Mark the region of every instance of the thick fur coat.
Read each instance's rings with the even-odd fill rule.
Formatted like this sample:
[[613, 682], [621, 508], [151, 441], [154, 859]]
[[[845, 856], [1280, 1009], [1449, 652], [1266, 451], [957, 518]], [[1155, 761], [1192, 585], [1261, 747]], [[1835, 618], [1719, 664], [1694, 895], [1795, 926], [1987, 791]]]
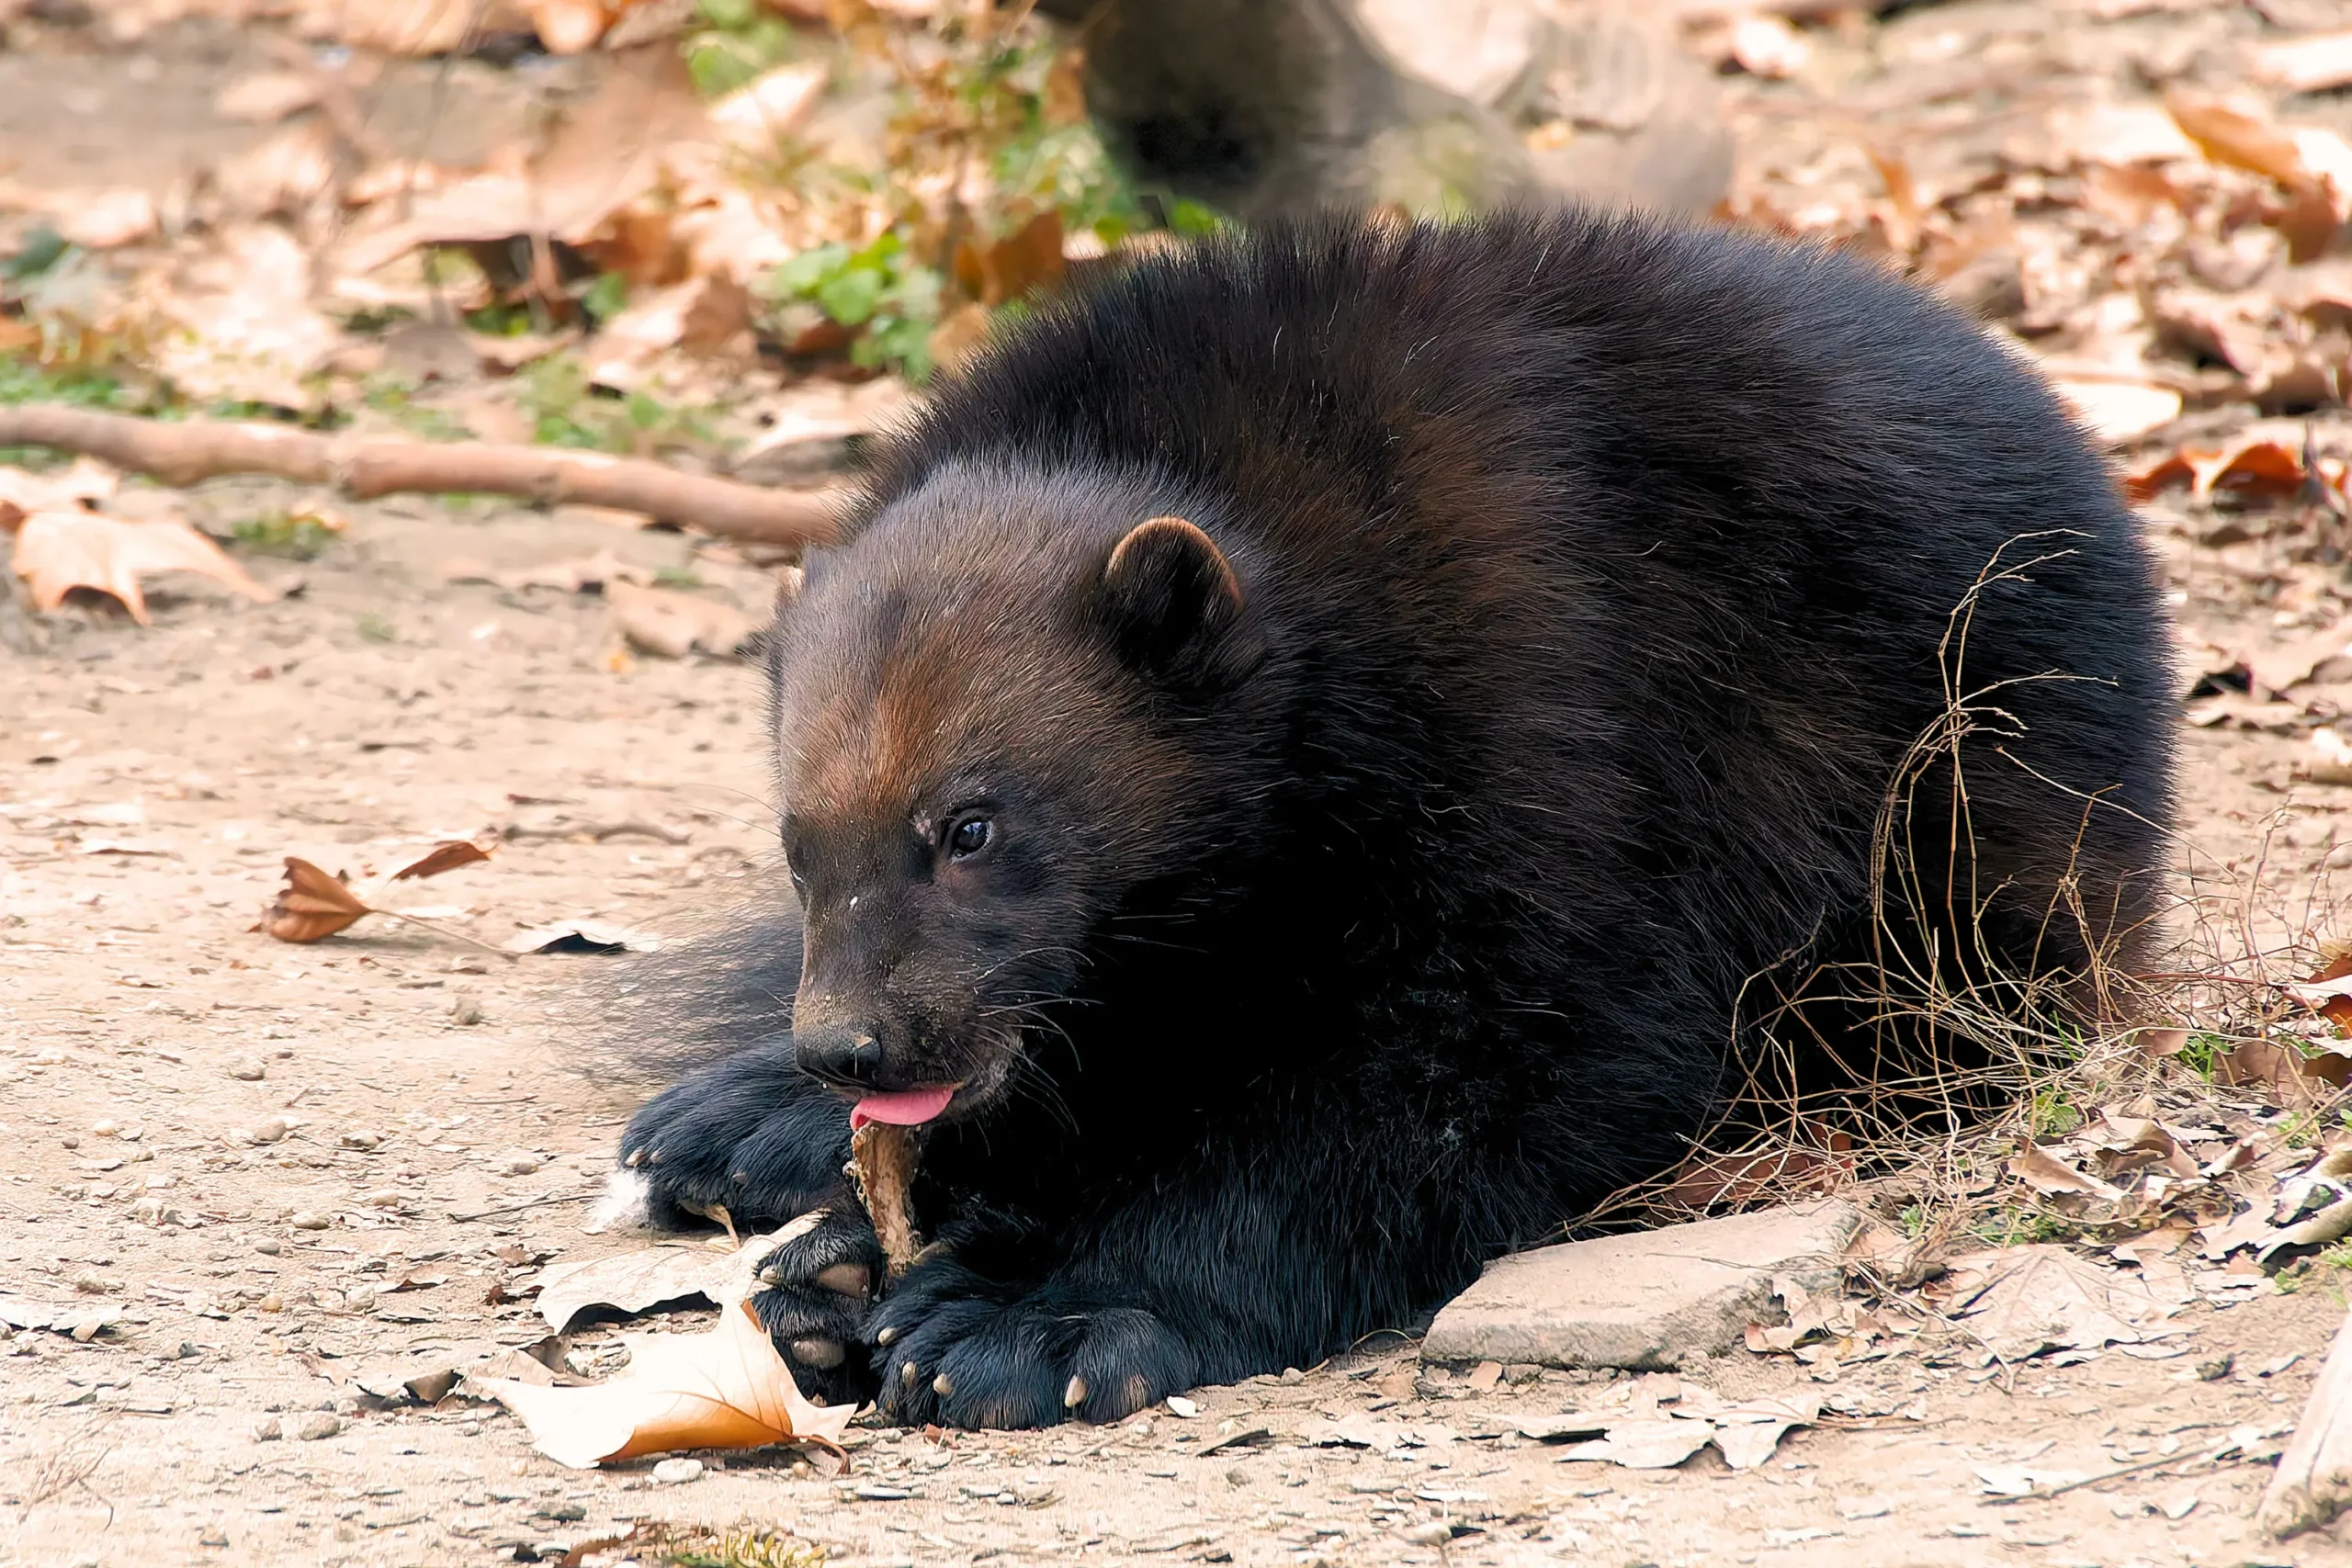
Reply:
[[[1545, 1239], [1619, 1186], [1672, 1166], [1720, 1106], [1767, 998], [1817, 964], [1928, 964], [1953, 978], [2069, 976], [2143, 953], [2161, 891], [2174, 709], [2155, 572], [2100, 460], [2035, 378], [1945, 305], [1862, 263], [1729, 233], [1577, 213], [1446, 227], [1273, 229], [1141, 263], [1012, 332], [881, 450], [845, 545], [819, 559], [772, 641], [782, 829], [797, 896], [681, 1001], [727, 1048], [637, 1114], [623, 1154], [665, 1219], [723, 1202], [740, 1224], [831, 1212], [771, 1263], [761, 1309], [816, 1393], [878, 1396], [899, 1418], [994, 1426], [1114, 1417], [1185, 1386], [1309, 1363], [1378, 1328], [1412, 1325], [1503, 1251]], [[842, 1175], [852, 1104], [924, 1126], [917, 1216], [935, 1246], [888, 1291]], [[1909, 891], [1877, 918], [1877, 846], [1893, 848]], [[1933, 739], [1965, 715], [1964, 784]]]

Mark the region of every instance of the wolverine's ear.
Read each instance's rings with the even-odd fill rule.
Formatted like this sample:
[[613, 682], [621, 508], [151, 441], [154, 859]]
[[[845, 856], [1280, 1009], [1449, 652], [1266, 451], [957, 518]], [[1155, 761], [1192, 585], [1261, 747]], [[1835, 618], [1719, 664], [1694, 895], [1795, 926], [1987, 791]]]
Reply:
[[1104, 567], [1097, 611], [1124, 659], [1136, 667], [1172, 683], [1216, 687], [1238, 679], [1258, 662], [1254, 640], [1245, 634], [1242, 589], [1230, 562], [1201, 528], [1182, 517], [1161, 516], [1138, 525], [1120, 539]]

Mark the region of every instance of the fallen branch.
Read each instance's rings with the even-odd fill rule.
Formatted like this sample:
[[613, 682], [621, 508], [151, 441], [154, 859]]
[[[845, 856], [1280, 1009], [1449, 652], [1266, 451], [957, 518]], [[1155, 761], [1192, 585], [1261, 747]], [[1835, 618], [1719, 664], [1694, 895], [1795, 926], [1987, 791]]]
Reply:
[[178, 487], [229, 474], [261, 474], [334, 488], [351, 499], [368, 500], [400, 491], [489, 493], [526, 499], [540, 504], [583, 503], [635, 512], [734, 539], [799, 548], [831, 541], [837, 527], [832, 493], [770, 490], [722, 478], [685, 473], [651, 461], [552, 447], [344, 438], [264, 423], [194, 420], [168, 423], [120, 414], [49, 405], [0, 406], [0, 446], [40, 446], [97, 458]]

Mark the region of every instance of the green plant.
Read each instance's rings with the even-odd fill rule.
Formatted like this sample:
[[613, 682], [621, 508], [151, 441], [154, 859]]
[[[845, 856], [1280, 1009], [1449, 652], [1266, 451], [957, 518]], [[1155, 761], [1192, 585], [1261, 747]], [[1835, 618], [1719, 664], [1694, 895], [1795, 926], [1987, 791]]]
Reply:
[[339, 536], [340, 527], [311, 514], [274, 513], [235, 522], [232, 527], [232, 536], [253, 552], [305, 560], [312, 559]]
[[2037, 1091], [2028, 1107], [2029, 1128], [2032, 1136], [2038, 1139], [2063, 1135], [2080, 1128], [2086, 1119], [2083, 1111], [2068, 1099], [2062, 1089], [2053, 1088]]
[[1979, 1215], [1970, 1228], [1987, 1247], [2005, 1247], [2026, 1243], [2058, 1242], [2072, 1239], [2077, 1233], [2077, 1227], [2059, 1216], [2018, 1206], [2004, 1205]]
[[596, 322], [601, 323], [620, 313], [627, 306], [629, 290], [627, 276], [616, 272], [605, 272], [598, 275], [579, 298], [580, 308]]
[[416, 401], [414, 389], [402, 383], [383, 378], [365, 387], [361, 399], [368, 407], [389, 416], [404, 429], [425, 440], [448, 441], [464, 439], [469, 433], [460, 422], [441, 411]]
[[716, 97], [741, 87], [796, 55], [796, 39], [790, 27], [752, 0], [698, 0], [696, 10], [704, 26], [688, 34], [683, 48], [689, 73], [696, 88], [706, 96]]
[[82, 364], [46, 365], [28, 355], [0, 353], [0, 404], [43, 402], [97, 409], [127, 408], [136, 401], [120, 378], [103, 368]]
[[815, 305], [829, 320], [855, 333], [849, 346], [852, 362], [866, 367], [894, 369], [920, 384], [933, 368], [929, 340], [941, 313], [942, 278], [938, 271], [910, 257], [900, 233], [893, 231], [857, 249], [838, 242], [801, 253], [771, 273], [766, 290], [779, 303], [804, 301]]
[[695, 589], [705, 586], [704, 581], [689, 568], [663, 567], [656, 570], [653, 580], [656, 586], [683, 589]]
[[394, 640], [397, 633], [391, 623], [383, 616], [372, 612], [363, 612], [356, 617], [356, 629], [364, 640], [379, 643], [389, 643]]

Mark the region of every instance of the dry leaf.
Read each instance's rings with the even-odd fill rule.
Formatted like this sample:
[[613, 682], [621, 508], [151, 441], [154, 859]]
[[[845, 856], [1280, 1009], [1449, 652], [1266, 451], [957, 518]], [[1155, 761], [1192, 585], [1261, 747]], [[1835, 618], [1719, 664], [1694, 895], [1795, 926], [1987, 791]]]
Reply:
[[1728, 42], [1731, 57], [1749, 74], [1770, 80], [1785, 79], [1802, 70], [1811, 58], [1811, 46], [1783, 17], [1760, 12], [1739, 17], [1731, 25]]
[[584, 1388], [540, 1388], [517, 1381], [469, 1379], [469, 1387], [498, 1400], [524, 1419], [539, 1451], [574, 1469], [682, 1449], [747, 1449], [801, 1438], [835, 1445], [855, 1406], [817, 1406], [802, 1396], [780, 1355], [746, 1301], [723, 1310], [712, 1333], [699, 1336], [656, 1335], [623, 1337], [632, 1355], [628, 1372], [609, 1382]]
[[2021, 1360], [2051, 1349], [2096, 1349], [2109, 1344], [2141, 1342], [2144, 1337], [2138, 1325], [2165, 1316], [2166, 1308], [2154, 1300], [2140, 1280], [2086, 1261], [2063, 1247], [2043, 1244], [1950, 1260], [1953, 1270], [1984, 1269], [1986, 1279], [1955, 1312], [1966, 1319], [1966, 1327], [2004, 1360]]
[[2352, 84], [2352, 31], [2298, 37], [2261, 45], [2253, 51], [2252, 74], [2266, 85], [2291, 93], [2319, 92]]
[[55, 473], [35, 473], [18, 468], [0, 467], [0, 516], [11, 506], [22, 513], [94, 508], [119, 489], [119, 477], [112, 470], [87, 457], [81, 457], [68, 468]]
[[152, 625], [140, 580], [145, 574], [181, 570], [207, 577], [251, 599], [266, 604], [277, 597], [197, 530], [177, 519], [130, 522], [85, 510], [48, 510], [24, 513], [0, 495], [0, 530], [14, 532], [13, 568], [27, 582], [37, 609], [54, 610], [73, 588], [91, 588], [117, 598], [139, 625]]
[[258, 124], [272, 124], [317, 105], [324, 95], [327, 82], [317, 72], [277, 70], [259, 72], [237, 78], [220, 90], [213, 101], [214, 112], [223, 118]]
[[2341, 1089], [2352, 1079], [2352, 1058], [2331, 1052], [2307, 1057], [2295, 1049], [2266, 1040], [2249, 1040], [2213, 1058], [2213, 1081], [2226, 1086], [2267, 1085], [2285, 1104], [2302, 1104], [2315, 1097], [2315, 1084]]
[[287, 856], [284, 863], [286, 884], [260, 927], [277, 941], [298, 943], [314, 942], [342, 931], [373, 911], [352, 893], [345, 882], [300, 857]]
[[466, 840], [443, 840], [379, 876], [364, 890], [354, 890], [343, 877], [329, 874], [311, 862], [293, 856], [285, 857], [285, 885], [259, 928], [277, 940], [296, 943], [315, 942], [344, 930], [370, 914], [401, 914], [376, 907], [382, 891], [397, 882], [429, 877], [489, 858], [489, 852]]
[[631, 646], [668, 658], [683, 658], [696, 649], [718, 657], [734, 656], [758, 630], [750, 617], [731, 605], [678, 591], [616, 582], [607, 582], [605, 593], [617, 628]]
[[1668, 1418], [1625, 1421], [1611, 1425], [1603, 1439], [1574, 1445], [1562, 1457], [1563, 1461], [1591, 1460], [1634, 1469], [1667, 1469], [1681, 1464], [1714, 1438], [1714, 1429], [1710, 1422]]
[[662, 938], [601, 921], [583, 919], [560, 921], [523, 931], [502, 945], [508, 953], [616, 953], [626, 952], [651, 953], [662, 947]]
[[645, 583], [652, 578], [653, 572], [624, 562], [608, 549], [585, 557], [513, 570], [500, 570], [472, 557], [450, 557], [439, 563], [439, 575], [447, 582], [484, 581], [511, 590], [542, 588], [574, 592], [605, 589], [614, 582]]
[[2007, 1165], [2007, 1169], [2038, 1192], [2059, 1194], [2078, 1194], [2112, 1201], [2124, 1196], [2122, 1190], [2074, 1168], [2038, 1145], [2028, 1141]]
[[2289, 437], [2275, 427], [2257, 426], [2223, 444], [2185, 446], [2125, 477], [2125, 490], [2132, 500], [2145, 501], [2171, 487], [2187, 483], [2194, 496], [2201, 500], [2220, 491], [2250, 496], [2285, 496], [2299, 493], [2306, 479], [2299, 435]]
[[603, 37], [620, 7], [617, 4], [609, 8], [599, 0], [518, 0], [548, 52], [559, 55], [579, 53], [594, 46]]
[[774, 70], [715, 101], [709, 107], [709, 121], [728, 143], [758, 154], [774, 154], [780, 141], [802, 130], [811, 117], [829, 82], [829, 69], [820, 62], [808, 62]]
[[538, 1277], [537, 1310], [551, 1328], [561, 1334], [582, 1310], [602, 1306], [634, 1314], [663, 1303], [701, 1297], [720, 1307], [742, 1301], [753, 1293], [755, 1268], [776, 1247], [814, 1227], [825, 1216], [822, 1210], [800, 1217], [775, 1232], [750, 1238], [741, 1247], [716, 1256], [707, 1247], [673, 1245], [646, 1248], [597, 1259], [549, 1266]]
[[2113, 445], [2134, 439], [2180, 416], [2184, 401], [2178, 390], [2143, 380], [2119, 378], [2111, 379], [2071, 375], [2053, 378], [2051, 385], [2097, 439]]

